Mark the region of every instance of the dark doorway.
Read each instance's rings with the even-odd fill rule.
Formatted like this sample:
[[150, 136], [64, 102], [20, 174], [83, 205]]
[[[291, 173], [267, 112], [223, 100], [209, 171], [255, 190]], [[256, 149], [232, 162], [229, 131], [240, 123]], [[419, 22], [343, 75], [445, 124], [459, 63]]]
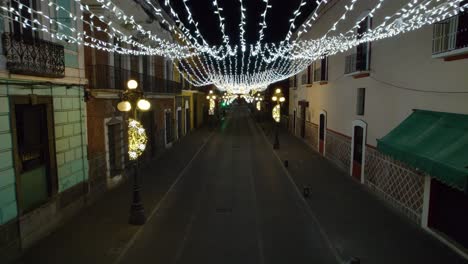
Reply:
[[353, 147], [353, 151], [352, 172], [352, 176], [359, 180], [361, 180], [362, 165], [363, 161], [363, 156], [364, 128], [360, 126], [355, 126], [354, 128]]
[[296, 135], [296, 110], [294, 110], [293, 113], [293, 129], [292, 127], [293, 131], [293, 134]]
[[198, 128], [198, 101], [196, 96], [194, 96], [193, 99], [193, 113], [194, 125], [193, 123], [194, 128]]
[[324, 113], [322, 113], [320, 114], [319, 127], [319, 151], [322, 155], [324, 154], [325, 146], [325, 139], [326, 121], [326, 117]]
[[173, 136], [172, 119], [172, 112], [168, 111], [166, 111], [165, 114], [165, 136], [166, 144], [170, 144], [173, 140]]
[[178, 134], [177, 135], [179, 140], [182, 136], [182, 127], [183, 123], [182, 118], [182, 112], [179, 108], [179, 110], [177, 110], [177, 132]]
[[48, 201], [50, 197], [57, 192], [57, 187], [54, 137], [53, 130], [52, 99], [49, 97], [26, 97], [12, 97], [12, 124], [15, 149], [14, 153], [16, 176], [18, 201], [20, 214], [26, 213], [40, 206]]
[[303, 139], [305, 136], [305, 132], [306, 116], [306, 106], [302, 105], [301, 105], [300, 109], [301, 109], [300, 115], [301, 121], [301, 130], [300, 134]]
[[191, 129], [190, 120], [190, 110], [191, 109], [187, 108], [185, 110], [185, 134], [189, 133]]
[[468, 195], [460, 191], [450, 187], [437, 180], [431, 179], [431, 186], [428, 226], [442, 233], [460, 245], [466, 250], [468, 250]]

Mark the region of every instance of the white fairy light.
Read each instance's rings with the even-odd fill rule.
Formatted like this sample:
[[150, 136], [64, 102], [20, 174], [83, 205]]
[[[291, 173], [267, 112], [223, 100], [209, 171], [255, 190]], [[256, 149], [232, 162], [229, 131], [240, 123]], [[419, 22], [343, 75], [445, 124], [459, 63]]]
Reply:
[[[309, 40], [299, 40], [300, 36], [312, 28], [313, 24], [319, 17], [318, 12], [328, 1], [317, 1], [317, 6], [309, 18], [296, 32], [296, 38], [291, 42], [292, 33], [296, 27], [295, 23], [301, 12], [301, 8], [307, 4], [306, 0], [302, 0], [293, 15], [288, 33], [283, 41], [276, 43], [263, 43], [264, 31], [267, 27], [266, 20], [267, 11], [271, 7], [268, 0], [262, 0], [265, 4], [257, 42], [248, 46], [245, 38], [246, 10], [243, 0], [239, 0], [241, 8], [241, 20], [239, 24], [240, 44], [231, 46], [229, 38], [225, 33], [225, 20], [221, 13], [223, 11], [217, 0], [213, 0], [214, 12], [218, 17], [219, 26], [222, 34], [223, 44], [216, 46], [209, 45], [198, 30], [198, 23], [193, 18], [187, 0], [182, 0], [188, 14], [187, 22], [195, 30], [194, 34], [184, 25], [170, 4], [170, 0], [165, 1], [177, 25], [172, 25], [166, 21], [159, 8], [151, 4], [153, 10], [156, 16], [160, 16], [163, 23], [167, 23], [169, 30], [181, 38], [185, 44], [172, 43], [136, 23], [133, 17], [127, 15], [110, 0], [97, 0], [101, 8], [112, 13], [120, 24], [128, 25], [146, 37], [147, 41], [135, 40], [131, 34], [125, 33], [115, 26], [109, 18], [93, 13], [87, 5], [81, 4], [80, 0], [75, 0], [81, 11], [90, 13], [90, 20], [72, 13], [65, 8], [51, 1], [46, 4], [51, 8], [60, 11], [77, 23], [85, 23], [91, 31], [105, 33], [111, 41], [105, 41], [95, 38], [89, 30], [78, 31], [74, 26], [62, 22], [34, 9], [23, 5], [17, 0], [10, 0], [19, 4], [15, 7], [0, 6], [3, 12], [1, 16], [8, 20], [15, 21], [23, 27], [49, 34], [52, 39], [63, 40], [73, 44], [83, 45], [108, 52], [148, 56], [160, 55], [173, 60], [174, 66], [188, 82], [196, 86], [214, 84], [218, 89], [232, 93], [246, 94], [252, 91], [262, 91], [271, 83], [285, 79], [302, 71], [315, 60], [343, 52], [364, 43], [392, 37], [396, 35], [418, 29], [423, 26], [437, 22], [464, 11], [468, 4], [461, 5], [462, 0], [412, 0], [404, 4], [395, 13], [386, 15], [380, 24], [360, 34], [356, 30], [365, 17], [353, 23], [351, 27], [339, 33], [338, 26], [345, 21], [359, 0], [351, 0], [345, 6], [342, 14], [321, 37]], [[385, 0], [377, 0], [367, 15], [372, 18], [385, 2]], [[95, 24], [93, 18], [107, 25], [101, 28]], [[33, 19], [22, 16], [25, 10], [32, 15]], [[111, 40], [117, 40], [118, 45]], [[125, 48], [122, 43], [128, 44]]]

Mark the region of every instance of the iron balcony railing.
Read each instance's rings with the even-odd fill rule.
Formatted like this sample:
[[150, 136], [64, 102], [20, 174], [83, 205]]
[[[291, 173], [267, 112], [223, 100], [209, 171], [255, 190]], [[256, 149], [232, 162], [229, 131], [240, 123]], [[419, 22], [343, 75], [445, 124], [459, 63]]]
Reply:
[[88, 84], [90, 89], [109, 89], [122, 90], [126, 89], [126, 84], [129, 79], [133, 79], [136, 80], [145, 92], [155, 93], [176, 94], [180, 94], [183, 86], [179, 83], [174, 81], [156, 77], [151, 75], [120, 68], [108, 65], [98, 64], [93, 65], [88, 65], [86, 68], [86, 75], [88, 79]]
[[64, 46], [60, 45], [56, 43], [44, 40], [34, 37], [26, 37], [22, 35], [9, 32], [5, 32], [2, 36], [3, 52], [6, 58], [6, 66], [10, 73], [35, 76], [57, 78], [61, 78], [65, 77], [65, 69]]
[[368, 71], [369, 69], [367, 65], [367, 58], [368, 54], [364, 53], [363, 54], [358, 56], [357, 52], [352, 54], [345, 57], [345, 74], [346, 74], [363, 71]]
[[467, 19], [468, 13], [462, 13], [462, 14], [451, 17], [440, 22], [434, 24], [433, 31], [433, 38], [432, 53], [437, 54], [447, 52], [454, 50], [468, 47], [468, 23], [460, 23], [460, 18], [464, 17], [463, 21]]

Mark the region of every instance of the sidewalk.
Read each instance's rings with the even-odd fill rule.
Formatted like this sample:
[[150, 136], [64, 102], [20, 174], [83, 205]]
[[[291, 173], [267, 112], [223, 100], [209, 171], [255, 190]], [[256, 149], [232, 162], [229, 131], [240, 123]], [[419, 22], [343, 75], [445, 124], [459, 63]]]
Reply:
[[[18, 263], [58, 263], [62, 264], [83, 263], [113, 263], [140, 227], [128, 225], [129, 210], [131, 202], [132, 186], [131, 181], [127, 181], [115, 189], [106, 193], [93, 204], [82, 211], [67, 223], [26, 251]], [[143, 182], [142, 196], [147, 216], [161, 199], [186, 165], [208, 139], [211, 134], [208, 129], [200, 129], [183, 138], [156, 160], [147, 166], [141, 168], [141, 174]]]
[[[403, 264], [428, 263], [440, 264], [445, 263], [455, 264], [468, 262], [426, 232], [418, 226], [391, 208], [365, 187], [313, 150], [298, 138], [292, 135], [284, 129], [280, 129], [279, 135], [280, 149], [275, 151], [282, 161], [289, 160], [288, 171], [299, 190], [302, 192], [304, 186], [311, 186], [311, 194], [307, 202], [334, 246], [343, 258], [358, 257], [362, 263], [393, 263]], [[261, 125], [269, 141], [273, 143], [274, 135], [271, 124], [262, 123]]]

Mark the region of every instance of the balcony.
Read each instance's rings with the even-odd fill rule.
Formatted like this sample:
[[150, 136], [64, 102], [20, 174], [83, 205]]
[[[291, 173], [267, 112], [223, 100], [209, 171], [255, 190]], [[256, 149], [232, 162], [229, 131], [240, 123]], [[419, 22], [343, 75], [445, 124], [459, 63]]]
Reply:
[[368, 57], [367, 53], [360, 54], [359, 57], [357, 53], [352, 54], [345, 57], [345, 75], [352, 76], [354, 77], [352, 78], [360, 78], [369, 76], [370, 73], [368, 65]]
[[464, 58], [468, 58], [468, 23], [466, 23], [468, 17], [468, 13], [463, 13], [458, 15], [451, 17], [438, 23], [434, 24], [433, 32], [433, 36], [432, 49], [433, 58], [443, 58], [448, 61], [453, 60]]
[[115, 67], [108, 65], [97, 64], [95, 65], [90, 65], [86, 67], [86, 75], [88, 79], [89, 89], [114, 90], [122, 90], [126, 89], [126, 82], [130, 79], [134, 79], [139, 83], [145, 92], [152, 93], [173, 94], [177, 94], [181, 93], [182, 85], [174, 81], [156, 77], [151, 75], [139, 73], [134, 71]]
[[2, 36], [3, 49], [6, 60], [6, 66], [10, 73], [34, 76], [57, 78], [61, 78], [65, 77], [65, 70], [64, 47], [61, 45], [48, 41], [37, 38], [23, 38], [22, 35], [5, 32]]

